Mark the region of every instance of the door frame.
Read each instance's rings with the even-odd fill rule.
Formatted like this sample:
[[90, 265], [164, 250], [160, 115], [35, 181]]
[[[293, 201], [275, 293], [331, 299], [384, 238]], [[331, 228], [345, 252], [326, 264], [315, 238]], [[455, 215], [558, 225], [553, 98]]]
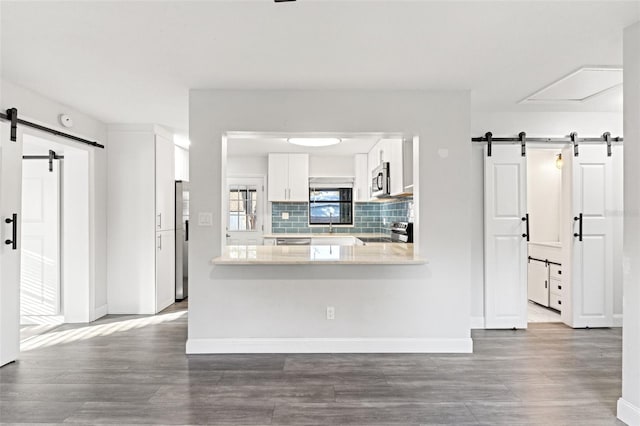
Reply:
[[[228, 235], [228, 195], [229, 181], [239, 179], [257, 179], [261, 181], [262, 189], [262, 200], [257, 201], [261, 211], [262, 236], [271, 232], [271, 222], [266, 219], [271, 216], [271, 211], [267, 211], [267, 206], [270, 205], [266, 200], [267, 178], [265, 174], [232, 174], [227, 176], [224, 181], [223, 201], [224, 219], [222, 222], [222, 235]], [[221, 240], [226, 242], [226, 237]]]
[[[33, 138], [35, 143], [52, 146], [54, 150], [64, 148], [64, 164], [62, 181], [61, 216], [62, 221], [60, 229], [62, 290], [62, 315], [65, 323], [88, 323], [106, 314], [107, 310], [106, 304], [99, 312], [95, 305], [96, 265], [96, 198], [95, 193], [96, 185], [95, 148], [82, 145], [36, 129], [24, 128], [23, 141]], [[74, 232], [65, 232], [65, 229], [74, 229]]]
[[[527, 143], [526, 150], [549, 149], [561, 151], [564, 158], [571, 159], [563, 165], [563, 173], [561, 213], [560, 237], [563, 272], [568, 281], [572, 280], [573, 235], [573, 223], [569, 224], [566, 219], [572, 215], [571, 202], [566, 201], [574, 195], [570, 190], [571, 186], [566, 184], [566, 179], [570, 178], [571, 165], [570, 163], [573, 159], [573, 145], [569, 143]], [[615, 255], [617, 245], [621, 243], [622, 229], [615, 221], [613, 228], [614, 250], [614, 277], [613, 314], [614, 326], [621, 321], [620, 314], [616, 314], [615, 307], [616, 269], [621, 269], [621, 259], [617, 259]], [[572, 303], [575, 295], [575, 290], [571, 282], [565, 283], [567, 289], [566, 298], [571, 301], [566, 308], [561, 311], [561, 321], [568, 326], [574, 326]], [[487, 256], [485, 251], [485, 261], [484, 304], [485, 327], [486, 329], [487, 303], [487, 286], [491, 284], [486, 281]], [[614, 176], [611, 183], [614, 188], [618, 181], [615, 167], [620, 166], [621, 160], [614, 159], [612, 166]], [[621, 208], [622, 202], [621, 195], [614, 192], [614, 209]], [[613, 156], [620, 156], [625, 152], [617, 146], [613, 146]], [[486, 192], [483, 198], [486, 210], [487, 198]], [[486, 158], [486, 147], [482, 155]], [[485, 231], [485, 250], [487, 236]], [[485, 212], [485, 229], [487, 218]], [[525, 186], [527, 177], [525, 173]], [[524, 296], [528, 299], [526, 292]]]

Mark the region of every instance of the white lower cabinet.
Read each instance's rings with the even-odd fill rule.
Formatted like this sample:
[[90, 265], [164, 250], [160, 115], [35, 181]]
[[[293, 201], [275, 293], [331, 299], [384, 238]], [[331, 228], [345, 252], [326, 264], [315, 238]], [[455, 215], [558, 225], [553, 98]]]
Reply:
[[156, 312], [159, 312], [175, 302], [175, 230], [161, 231], [156, 233]]
[[530, 259], [528, 266], [528, 299], [543, 306], [548, 307], [549, 305], [549, 285], [548, 281], [549, 277], [547, 263], [531, 260]]
[[528, 279], [528, 299], [540, 305], [561, 311], [563, 308], [564, 291], [562, 277], [562, 267], [560, 263], [561, 250], [558, 246], [553, 246], [536, 243], [529, 243], [529, 250]]

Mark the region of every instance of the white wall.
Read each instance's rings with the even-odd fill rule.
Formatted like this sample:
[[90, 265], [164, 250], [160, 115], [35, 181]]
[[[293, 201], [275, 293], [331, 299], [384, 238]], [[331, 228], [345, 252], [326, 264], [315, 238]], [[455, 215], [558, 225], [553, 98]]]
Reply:
[[[506, 136], [516, 136], [524, 130], [530, 137], [565, 136], [574, 131], [583, 137], [597, 137], [608, 131], [614, 136], [623, 136], [623, 120], [622, 113], [604, 113], [538, 112], [519, 113], [509, 112], [473, 112], [471, 119], [471, 131], [473, 136], [482, 136], [490, 130], [495, 137]], [[483, 323], [484, 313], [484, 173], [483, 143], [474, 143], [472, 148], [471, 183], [471, 308], [472, 322], [478, 326]], [[614, 285], [614, 315], [620, 317], [622, 310], [622, 293], [621, 278]], [[617, 278], [621, 275], [616, 273]]]
[[310, 155], [309, 160], [309, 173], [310, 177], [355, 177], [355, 164], [353, 155], [337, 156], [324, 156]]
[[640, 22], [624, 30], [624, 94], [625, 168], [624, 179], [625, 183], [624, 194], [624, 228], [625, 232], [624, 249], [624, 296], [622, 388], [622, 396], [618, 402], [618, 418], [632, 426], [640, 426], [640, 188], [637, 184], [640, 180]]
[[[232, 91], [194, 90], [190, 94], [191, 181], [191, 212], [195, 219], [199, 213], [212, 212], [215, 226], [208, 227], [193, 225], [190, 248], [190, 307], [187, 352], [214, 352], [230, 348], [246, 352], [256, 351], [303, 350], [311, 338], [317, 351], [330, 351], [349, 343], [359, 342], [359, 350], [366, 351], [373, 348], [398, 351], [412, 344], [414, 349], [428, 351], [471, 351], [469, 320], [469, 225], [470, 167], [469, 92], [375, 91]], [[421, 175], [415, 189], [417, 250], [430, 263], [419, 266], [260, 266], [242, 267], [211, 265], [211, 259], [220, 254], [222, 245], [222, 189], [227, 171], [222, 166], [227, 147], [222, 143], [224, 133], [229, 130], [261, 132], [383, 132], [422, 136], [425, 143], [416, 148]], [[326, 305], [336, 306], [336, 320], [324, 319]], [[439, 149], [446, 149], [448, 155], [439, 155]]]
[[560, 242], [560, 206], [562, 183], [562, 171], [555, 166], [556, 157], [560, 150], [530, 149], [527, 154], [527, 210], [529, 214], [530, 232], [530, 241], [535, 242]]
[[227, 175], [230, 176], [237, 175], [235, 176], [244, 175], [260, 175], [267, 176], [268, 172], [268, 157], [264, 156], [235, 156], [227, 158]]
[[[92, 148], [86, 148], [89, 153], [89, 163], [91, 168], [90, 179], [90, 230], [91, 234], [89, 275], [90, 279], [88, 292], [92, 305], [88, 307], [87, 317], [80, 320], [91, 321], [107, 313], [106, 259], [106, 149]], [[53, 128], [98, 142], [106, 146], [107, 142], [106, 125], [92, 117], [79, 111], [4, 80], [0, 84], [0, 109], [4, 110], [14, 107], [18, 109], [19, 117]], [[59, 125], [58, 116], [62, 113], [70, 115], [74, 121], [74, 127], [70, 129], [63, 128]], [[48, 138], [56, 137], [24, 127], [24, 132]], [[66, 143], [71, 143], [60, 139], [59, 141]]]
[[189, 150], [182, 147], [175, 145], [175, 180], [189, 181]]

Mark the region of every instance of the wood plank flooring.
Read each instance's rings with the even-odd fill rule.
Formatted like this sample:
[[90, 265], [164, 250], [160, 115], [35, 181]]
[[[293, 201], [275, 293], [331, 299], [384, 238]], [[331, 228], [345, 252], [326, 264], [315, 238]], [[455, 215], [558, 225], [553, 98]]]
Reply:
[[531, 324], [528, 331], [502, 331], [474, 330], [475, 353], [462, 355], [378, 354], [250, 355], [184, 355], [187, 317], [186, 303], [173, 306], [158, 316], [110, 316], [88, 325], [63, 325], [38, 335], [26, 329], [20, 361], [0, 369], [0, 423], [5, 424], [154, 424], [335, 425], [623, 425], [615, 419], [615, 406], [621, 390], [621, 329], [572, 330], [560, 324]]

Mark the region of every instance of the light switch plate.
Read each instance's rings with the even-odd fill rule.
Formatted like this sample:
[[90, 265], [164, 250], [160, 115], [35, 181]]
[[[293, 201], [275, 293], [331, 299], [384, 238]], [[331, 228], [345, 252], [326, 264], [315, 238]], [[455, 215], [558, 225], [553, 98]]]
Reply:
[[289, 220], [289, 213], [287, 212], [282, 212], [281, 217], [284, 220]]
[[200, 212], [198, 215], [198, 225], [200, 226], [211, 227], [213, 224], [213, 214], [210, 212]]

